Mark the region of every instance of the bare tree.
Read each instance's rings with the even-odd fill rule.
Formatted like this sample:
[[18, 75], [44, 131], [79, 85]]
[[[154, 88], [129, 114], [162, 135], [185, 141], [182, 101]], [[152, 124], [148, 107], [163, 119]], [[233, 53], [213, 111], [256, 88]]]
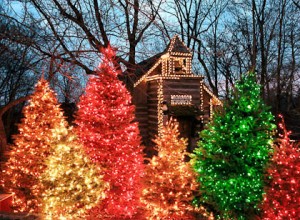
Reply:
[[[31, 89], [36, 78], [32, 71], [34, 69], [38, 62], [36, 55], [30, 49], [30, 47], [24, 44], [20, 44], [16, 41], [26, 41], [23, 37], [30, 34], [27, 29], [22, 26], [14, 19], [8, 16], [3, 16], [3, 9], [0, 12], [1, 17], [0, 26], [0, 73], [1, 71], [0, 79], [0, 145], [0, 154], [2, 155], [3, 151], [7, 148], [7, 136], [11, 136], [16, 117], [16, 113], [21, 109], [12, 109], [12, 108], [28, 99], [28, 94]], [[12, 42], [10, 36], [14, 36], [16, 42]]]
[[300, 9], [300, 2], [297, 0], [293, 0], [293, 2], [298, 9]]
[[[1, 21], [7, 21], [7, 24], [1, 22], [0, 44], [3, 57], [10, 57], [11, 59], [2, 59], [1, 68], [6, 70], [8, 76], [1, 75], [0, 93], [8, 95], [2, 103], [1, 116], [11, 108], [17, 101], [28, 93], [33, 86], [34, 80], [28, 80], [24, 82], [24, 76], [20, 77], [20, 83], [16, 82], [21, 73], [17, 66], [13, 68], [20, 72], [18, 76], [8, 65], [17, 64], [23, 68], [22, 74], [35, 77], [42, 73], [47, 75], [63, 100], [69, 102], [81, 93], [82, 81], [81, 73], [93, 74], [100, 59], [100, 49], [110, 44], [119, 49], [116, 63], [119, 67], [127, 69], [129, 73], [134, 71], [136, 62], [139, 58], [141, 45], [149, 39], [152, 34], [157, 32], [154, 22], [158, 14], [163, 1], [137, 0], [130, 1], [124, 0], [78, 0], [74, 1], [68, 0], [55, 0], [45, 1], [41, 0], [15, 1], [3, 0], [0, 5], [0, 11]], [[16, 45], [20, 49], [12, 51], [9, 55], [6, 47], [12, 49], [12, 45]], [[4, 138], [5, 130], [2, 131], [3, 149], [6, 142]], [[31, 54], [34, 58], [29, 58], [27, 54]], [[6, 120], [6, 127], [10, 124]], [[14, 80], [7, 83], [10, 78]], [[10, 86], [12, 88], [4, 88]]]
[[136, 0], [131, 1], [123, 0], [79, 0], [75, 1], [67, 0], [66, 1], [56, 0], [45, 1], [39, 0], [31, 0], [26, 4], [32, 4], [39, 16], [32, 15], [31, 17], [36, 17], [47, 26], [47, 30], [43, 35], [52, 37], [55, 43], [56, 53], [54, 54], [41, 44], [35, 47], [43, 54], [72, 63], [82, 68], [88, 74], [92, 74], [99, 60], [99, 52], [101, 48], [106, 47], [109, 43], [119, 48], [119, 52], [116, 61], [121, 65], [125, 66], [127, 70], [134, 71], [137, 58], [137, 50], [139, 45], [147, 36], [147, 32], [153, 24], [159, 12], [162, 1], [154, 1], [146, 0], [142, 1]]
[[[218, 92], [218, 58], [220, 51], [218, 51], [217, 46], [219, 30], [218, 26], [220, 25], [219, 19], [226, 6], [229, 1], [223, 0], [214, 0], [206, 1], [190, 0], [188, 1], [179, 0], [169, 1], [168, 11], [166, 13], [173, 17], [177, 25], [173, 26], [163, 25], [169, 28], [165, 33], [178, 33], [186, 44], [194, 53], [194, 57], [197, 62], [194, 62], [194, 72], [204, 72], [208, 82], [213, 91], [217, 96]], [[201, 66], [196, 64], [200, 62]]]
[[287, 4], [286, 0], [280, 0], [279, 3], [279, 21], [278, 26], [279, 31], [278, 36], [277, 59], [276, 78], [277, 83], [276, 94], [276, 111], [279, 112], [280, 112], [281, 108], [281, 94], [282, 90], [281, 85], [281, 74], [283, 63], [284, 49], [285, 51], [284, 43], [286, 43], [282, 41], [284, 41], [284, 24], [286, 9], [286, 4]]

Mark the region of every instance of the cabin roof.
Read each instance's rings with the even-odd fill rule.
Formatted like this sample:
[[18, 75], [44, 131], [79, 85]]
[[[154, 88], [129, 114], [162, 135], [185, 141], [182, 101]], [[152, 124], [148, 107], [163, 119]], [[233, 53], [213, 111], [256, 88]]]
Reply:
[[[192, 54], [190, 50], [181, 40], [178, 35], [175, 35], [171, 40], [168, 46], [166, 47], [164, 51], [153, 56], [147, 59], [140, 62], [141, 63], [136, 64], [136, 69], [134, 73], [131, 75], [127, 77], [129, 77], [131, 82], [134, 83], [146, 73], [154, 66], [156, 62], [158, 62], [163, 55], [168, 53], [173, 54], [179, 54], [189, 56], [193, 55]], [[128, 74], [128, 71], [124, 71], [124, 75]]]
[[150, 70], [152, 66], [156, 63], [165, 52], [166, 51], [159, 53], [147, 59], [140, 62], [141, 63], [136, 64], [136, 69], [133, 76], [130, 76], [133, 83], [135, 82], [141, 77], [149, 70]]
[[182, 42], [178, 35], [175, 35], [171, 40], [167, 48], [167, 52], [180, 53], [185, 53], [189, 55], [190, 53], [191, 55], [191, 52], [189, 48]]

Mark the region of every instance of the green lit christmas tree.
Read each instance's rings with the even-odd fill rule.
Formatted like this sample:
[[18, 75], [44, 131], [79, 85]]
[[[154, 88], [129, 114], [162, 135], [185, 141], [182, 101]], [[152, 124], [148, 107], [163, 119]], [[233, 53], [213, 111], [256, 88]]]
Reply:
[[256, 83], [255, 78], [253, 73], [249, 73], [238, 82], [222, 112], [215, 113], [213, 120], [208, 125], [206, 129], [201, 132], [200, 136], [201, 138], [191, 160], [195, 170], [198, 174], [198, 180], [200, 183], [200, 193], [202, 195], [196, 203], [205, 204], [213, 208], [219, 217], [226, 219], [253, 219], [253, 216], [257, 214], [259, 203], [263, 200], [264, 176], [267, 162], [270, 160], [272, 149], [273, 132], [276, 127], [274, 123], [274, 117], [263, 102], [260, 96], [260, 86]]

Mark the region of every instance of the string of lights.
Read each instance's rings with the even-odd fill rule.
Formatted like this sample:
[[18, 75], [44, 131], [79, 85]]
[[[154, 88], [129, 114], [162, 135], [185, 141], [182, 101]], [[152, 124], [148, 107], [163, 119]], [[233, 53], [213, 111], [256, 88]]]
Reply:
[[253, 214], [258, 213], [259, 209], [258, 207], [263, 198], [264, 188], [264, 178], [265, 168], [270, 158], [272, 151], [272, 136], [276, 127], [273, 123], [274, 117], [263, 102], [260, 96], [260, 87], [256, 83], [252, 72], [243, 78], [236, 86], [236, 90], [232, 92], [232, 98], [224, 107], [224, 112], [215, 113], [213, 120], [208, 124], [207, 128], [200, 133], [201, 140], [194, 152], [192, 162], [194, 169], [199, 175], [200, 188], [201, 196], [195, 204], [210, 204], [215, 210], [221, 218], [230, 219], [245, 219], [254, 218]]

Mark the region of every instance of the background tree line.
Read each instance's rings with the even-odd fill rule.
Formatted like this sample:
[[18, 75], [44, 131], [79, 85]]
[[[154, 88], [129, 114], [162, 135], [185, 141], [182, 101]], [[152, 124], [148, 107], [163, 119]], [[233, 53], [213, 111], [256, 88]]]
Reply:
[[20, 0], [3, 0], [0, 4], [0, 137], [2, 153], [10, 139], [11, 134], [15, 133], [14, 125], [20, 116], [20, 111], [38, 78], [43, 74], [47, 76], [59, 95], [60, 100], [66, 107], [77, 101], [81, 93], [88, 75], [93, 74], [100, 60], [100, 49], [110, 44], [118, 49], [116, 63], [119, 67], [128, 72], [129, 80], [139, 62], [162, 51], [174, 34], [178, 34], [194, 53], [193, 70], [195, 74], [202, 74], [214, 93], [224, 99], [228, 98], [229, 91], [244, 72], [255, 70], [258, 82], [262, 85], [262, 96], [267, 104], [271, 105], [275, 114], [281, 112], [285, 114], [287, 123], [297, 136], [300, 129], [300, 92], [299, 88], [300, 42], [300, 2], [296, 0], [165, 0]]

